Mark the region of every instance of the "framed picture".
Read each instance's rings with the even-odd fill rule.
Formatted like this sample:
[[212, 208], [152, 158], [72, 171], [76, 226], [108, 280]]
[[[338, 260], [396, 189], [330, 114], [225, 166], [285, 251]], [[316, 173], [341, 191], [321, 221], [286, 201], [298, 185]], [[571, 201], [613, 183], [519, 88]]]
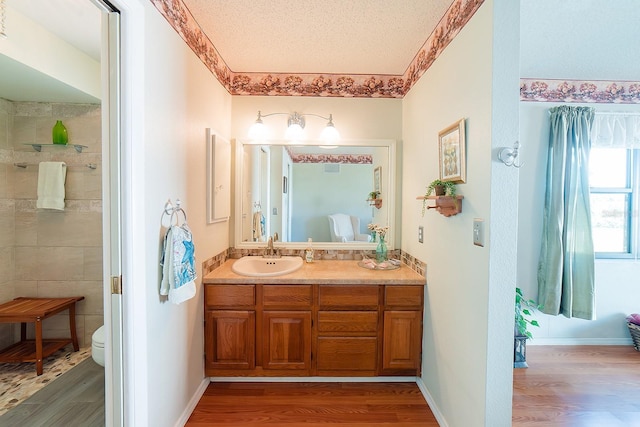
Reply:
[[206, 197], [207, 201], [206, 212], [207, 224], [228, 221], [230, 214], [230, 188], [231, 172], [228, 160], [231, 155], [231, 146], [228, 140], [224, 139], [210, 128], [206, 128], [206, 152], [207, 150], [206, 163], [207, 174]]
[[381, 179], [381, 166], [379, 166], [374, 169], [374, 191], [381, 193], [379, 192], [383, 191], [381, 190], [382, 186]]
[[456, 183], [464, 183], [466, 178], [465, 130], [465, 120], [464, 118], [439, 132], [439, 161], [440, 179], [443, 181], [452, 181]]

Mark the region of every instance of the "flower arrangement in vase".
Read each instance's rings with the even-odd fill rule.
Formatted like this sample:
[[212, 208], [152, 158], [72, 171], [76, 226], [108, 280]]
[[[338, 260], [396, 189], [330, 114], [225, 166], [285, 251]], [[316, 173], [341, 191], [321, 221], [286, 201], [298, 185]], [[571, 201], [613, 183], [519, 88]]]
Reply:
[[[378, 263], [386, 261], [388, 258], [388, 252], [386, 243], [385, 238], [387, 233], [389, 229], [389, 226], [381, 226], [377, 224], [368, 224], [368, 229], [375, 233], [374, 236], [376, 235], [379, 237], [378, 242], [376, 249], [376, 260]], [[374, 241], [375, 243], [375, 236]]]

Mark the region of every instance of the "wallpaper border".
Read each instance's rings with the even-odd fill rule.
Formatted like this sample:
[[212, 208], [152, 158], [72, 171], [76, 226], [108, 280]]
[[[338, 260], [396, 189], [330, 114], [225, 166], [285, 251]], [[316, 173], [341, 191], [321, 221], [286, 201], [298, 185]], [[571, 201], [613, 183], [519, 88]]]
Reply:
[[590, 103], [640, 104], [640, 81], [582, 80], [542, 79], [520, 79], [520, 101], [549, 102]]

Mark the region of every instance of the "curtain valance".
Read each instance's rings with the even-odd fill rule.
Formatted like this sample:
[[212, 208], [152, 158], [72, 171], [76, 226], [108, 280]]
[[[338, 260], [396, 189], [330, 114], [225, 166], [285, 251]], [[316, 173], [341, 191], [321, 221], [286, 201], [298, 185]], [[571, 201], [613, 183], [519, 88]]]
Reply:
[[640, 115], [626, 114], [615, 113], [617, 114], [596, 113], [591, 130], [592, 148], [617, 148], [640, 149]]

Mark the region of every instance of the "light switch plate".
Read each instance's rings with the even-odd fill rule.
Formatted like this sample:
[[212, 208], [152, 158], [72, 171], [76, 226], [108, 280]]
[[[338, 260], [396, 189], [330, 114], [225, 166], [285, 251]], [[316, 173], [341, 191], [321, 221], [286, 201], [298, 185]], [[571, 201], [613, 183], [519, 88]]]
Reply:
[[484, 247], [484, 220], [479, 218], [474, 218], [473, 223], [473, 241], [474, 245]]
[[424, 237], [424, 230], [423, 226], [419, 226], [418, 233], [418, 241], [419, 243], [423, 243]]

